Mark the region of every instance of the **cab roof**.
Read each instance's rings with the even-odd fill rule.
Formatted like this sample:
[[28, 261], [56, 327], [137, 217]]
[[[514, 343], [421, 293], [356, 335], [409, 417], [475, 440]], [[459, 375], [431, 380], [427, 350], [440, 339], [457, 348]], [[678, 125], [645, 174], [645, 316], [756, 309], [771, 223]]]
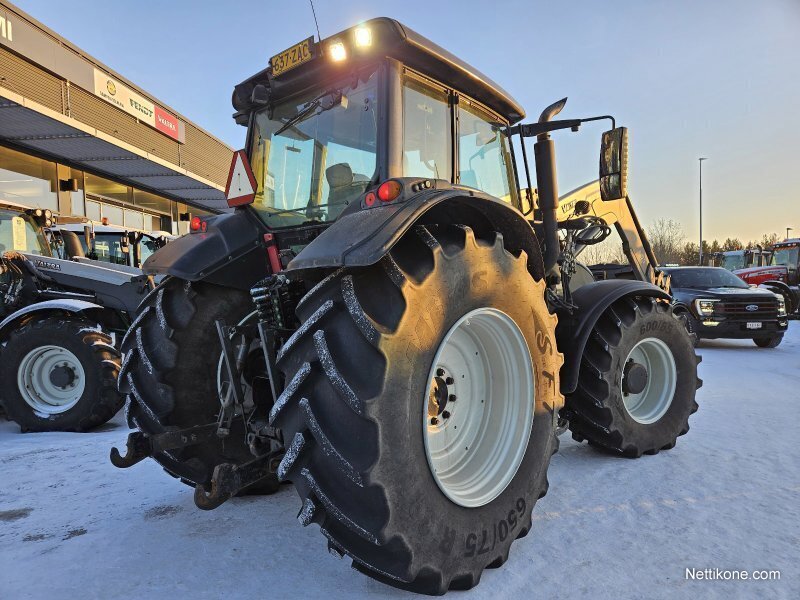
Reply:
[[[330, 73], [342, 74], [359, 67], [388, 56], [445, 85], [466, 94], [485, 105], [513, 124], [524, 118], [525, 112], [521, 105], [500, 86], [478, 70], [412, 29], [391, 18], [379, 17], [365, 22], [337, 33], [314, 44], [314, 56], [310, 61], [274, 77], [270, 66], [236, 86], [234, 94], [234, 109], [244, 110], [255, 84], [267, 84], [272, 101], [291, 95], [301, 89], [309, 87], [317, 81], [324, 81]], [[372, 33], [372, 46], [367, 50], [349, 53], [348, 59], [339, 63], [331, 63], [324, 54], [325, 50], [332, 42], [352, 40], [352, 33], [357, 27], [368, 27]]]

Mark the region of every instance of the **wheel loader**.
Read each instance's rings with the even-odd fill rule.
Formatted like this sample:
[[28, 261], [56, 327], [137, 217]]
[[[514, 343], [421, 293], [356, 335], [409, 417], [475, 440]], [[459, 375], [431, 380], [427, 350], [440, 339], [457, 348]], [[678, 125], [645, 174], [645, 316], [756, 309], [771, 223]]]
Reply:
[[[547, 491], [547, 470], [560, 427], [613, 456], [637, 457], [673, 447], [696, 409], [697, 359], [683, 324], [673, 315], [668, 291], [627, 197], [627, 132], [607, 116], [557, 120], [566, 99], [547, 107], [536, 122], [524, 122], [525, 110], [496, 83], [457, 57], [395, 20], [379, 17], [318, 41], [311, 37], [272, 57], [269, 67], [234, 87], [235, 122], [247, 127], [246, 149], [234, 157], [227, 194], [233, 212], [209, 218], [147, 259], [144, 272], [166, 278], [143, 303], [122, 344], [121, 390], [129, 395], [127, 451], [111, 450], [112, 463], [125, 468], [151, 456], [170, 474], [193, 487], [196, 506], [211, 510], [237, 494], [275, 492], [281, 482], [291, 482], [300, 497], [299, 523], [318, 525], [333, 555], [350, 558], [355, 569], [388, 585], [429, 595], [476, 586], [484, 569], [502, 566], [513, 542], [530, 532], [533, 506]], [[599, 200], [559, 205], [553, 132], [590, 127], [603, 118], [612, 121], [601, 142]], [[577, 282], [579, 249], [604, 239], [614, 225], [621, 231], [638, 279]], [[527, 146], [532, 137], [537, 190], [531, 184]]]

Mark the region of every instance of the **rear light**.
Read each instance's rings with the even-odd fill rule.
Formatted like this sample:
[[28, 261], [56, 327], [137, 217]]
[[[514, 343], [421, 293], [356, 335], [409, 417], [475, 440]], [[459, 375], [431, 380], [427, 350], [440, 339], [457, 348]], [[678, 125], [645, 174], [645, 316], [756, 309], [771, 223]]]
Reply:
[[365, 202], [366, 207], [371, 207], [375, 205], [376, 201], [376, 194], [373, 192], [368, 192], [365, 197], [364, 203]]
[[190, 227], [191, 231], [196, 232], [201, 230], [201, 226], [204, 224], [198, 216], [195, 216], [191, 218]]
[[396, 199], [400, 194], [402, 190], [402, 186], [398, 181], [390, 179], [381, 184], [378, 188], [377, 195], [380, 200], [384, 202], [390, 202]]

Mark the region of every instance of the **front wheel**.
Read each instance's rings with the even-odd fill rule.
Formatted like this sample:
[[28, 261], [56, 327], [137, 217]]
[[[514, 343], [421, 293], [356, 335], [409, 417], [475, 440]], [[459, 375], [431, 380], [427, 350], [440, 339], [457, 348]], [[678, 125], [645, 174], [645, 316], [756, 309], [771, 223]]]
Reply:
[[112, 344], [112, 338], [97, 326], [79, 318], [54, 316], [46, 318], [30, 320], [12, 332], [2, 350], [0, 360], [1, 401], [10, 420], [17, 422], [23, 432], [48, 431], [87, 431], [109, 421], [124, 404], [124, 398], [117, 392], [116, 385], [120, 353]]
[[587, 440], [594, 446], [628, 457], [637, 457], [675, 447], [677, 438], [689, 431], [688, 418], [699, 408], [694, 398], [701, 382], [697, 377], [697, 365], [701, 359], [695, 353], [684, 323], [674, 316], [670, 304], [646, 297], [626, 296], [612, 304], [599, 319], [588, 342], [581, 361], [578, 387], [575, 392], [567, 397], [565, 413], [575, 440]]
[[782, 342], [783, 338], [783, 334], [779, 334], [768, 337], [753, 338], [754, 343], [761, 348], [776, 348]]
[[421, 593], [437, 594], [476, 586], [484, 569], [502, 565], [513, 541], [530, 531], [532, 506], [547, 491], [546, 469], [558, 443], [553, 433], [562, 399], [557, 381], [562, 359], [554, 344], [555, 319], [544, 302], [544, 283], [531, 277], [524, 252], [516, 257], [505, 250], [500, 234], [477, 240], [469, 227], [418, 227], [401, 239], [379, 265], [335, 273], [305, 297], [297, 309], [303, 324], [282, 349], [277, 363], [286, 375], [287, 387], [272, 411], [272, 422], [283, 430], [288, 447], [278, 475], [293, 482], [301, 498], [300, 523], [319, 523], [333, 553], [352, 557], [354, 568], [386, 584]]

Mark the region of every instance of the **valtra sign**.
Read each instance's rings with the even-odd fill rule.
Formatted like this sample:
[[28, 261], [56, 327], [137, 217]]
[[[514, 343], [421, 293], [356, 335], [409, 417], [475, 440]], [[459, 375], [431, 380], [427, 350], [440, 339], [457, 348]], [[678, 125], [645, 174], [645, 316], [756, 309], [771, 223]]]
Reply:
[[94, 93], [107, 102], [132, 115], [141, 121], [173, 139], [180, 141], [179, 128], [179, 120], [174, 116], [100, 70], [94, 68]]

